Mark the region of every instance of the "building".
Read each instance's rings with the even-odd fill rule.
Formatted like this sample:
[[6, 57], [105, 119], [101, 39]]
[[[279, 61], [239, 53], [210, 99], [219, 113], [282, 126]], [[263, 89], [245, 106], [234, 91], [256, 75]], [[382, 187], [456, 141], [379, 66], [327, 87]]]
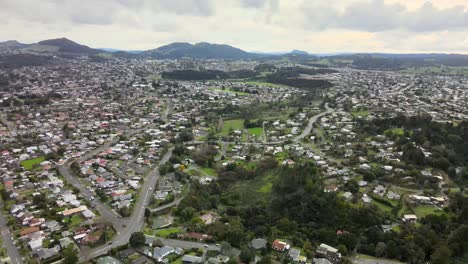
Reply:
[[289, 249], [290, 247], [290, 245], [285, 242], [281, 241], [278, 239], [276, 239], [272, 244], [272, 248], [277, 251], [284, 251]]

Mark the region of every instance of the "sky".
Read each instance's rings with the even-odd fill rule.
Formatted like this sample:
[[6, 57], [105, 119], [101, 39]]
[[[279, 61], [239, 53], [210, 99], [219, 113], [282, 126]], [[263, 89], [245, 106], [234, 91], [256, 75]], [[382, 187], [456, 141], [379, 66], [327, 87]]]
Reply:
[[32, 43], [47, 39], [65, 37], [82, 44], [95, 48], [113, 48], [131, 50], [143, 50], [150, 49], [174, 42], [205, 42], [227, 44], [249, 51], [276, 52], [297, 49], [315, 53], [358, 52], [424, 53], [433, 52], [456, 53], [468, 53], [468, 0], [439, 0], [435, 1], [413, 0], [0, 0], [0, 41], [13, 39], [26, 43]]

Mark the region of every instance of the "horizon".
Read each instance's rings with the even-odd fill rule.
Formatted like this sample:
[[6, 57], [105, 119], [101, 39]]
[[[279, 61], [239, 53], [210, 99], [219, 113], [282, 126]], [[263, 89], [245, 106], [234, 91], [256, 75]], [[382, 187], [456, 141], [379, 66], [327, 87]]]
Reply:
[[[280, 0], [228, 0], [221, 3], [211, 0], [160, 0], [156, 1], [140, 0], [101, 1], [97, 3], [89, 0], [59, 2], [48, 0], [30, 4], [27, 0], [6, 0], [2, 6], [0, 22], [5, 26], [0, 27], [0, 36], [4, 39], [13, 39], [25, 43], [32, 43], [42, 39], [50, 39], [56, 36], [64, 36], [78, 43], [92, 47], [106, 47], [122, 50], [146, 50], [175, 42], [196, 42], [224, 43], [248, 51], [277, 52], [283, 50], [303, 50], [313, 54], [346, 53], [388, 53], [405, 54], [426, 53], [465, 54], [468, 50], [468, 0], [439, 1], [409, 0], [363, 0], [329, 1], [325, 4], [301, 0], [284, 1]], [[25, 12], [27, 9], [39, 10], [35, 13]]]
[[236, 48], [238, 48], [246, 52], [254, 54], [277, 55], [281, 55], [293, 53], [295, 51], [306, 52], [310, 55], [324, 56], [345, 55], [368, 54], [409, 55], [468, 55], [468, 53], [436, 52], [423, 52], [419, 53], [409, 52], [405, 53], [405, 52], [398, 53], [392, 52], [384, 52], [374, 51], [370, 52], [362, 51], [363, 52], [343, 51], [318, 53], [300, 49], [292, 49], [288, 51], [273, 51], [245, 50], [241, 48], [235, 46], [228, 43], [213, 43], [204, 41], [196, 42], [180, 41], [163, 44], [163, 45], [147, 49], [139, 50], [126, 49], [122, 49], [111, 47], [95, 47], [84, 44], [76, 41], [67, 37], [56, 37], [54, 38], [37, 40], [37, 41], [28, 43], [24, 42], [14, 39], [0, 40], [0, 43], [4, 42], [15, 41], [19, 42], [19, 43], [28, 45], [35, 44], [45, 40], [62, 39], [66, 39], [81, 45], [84, 45], [94, 49], [110, 52], [143, 52], [149, 50], [156, 49], [160, 47], [176, 43], [187, 43], [193, 45], [201, 43], [205, 43], [219, 45], [227, 45]]

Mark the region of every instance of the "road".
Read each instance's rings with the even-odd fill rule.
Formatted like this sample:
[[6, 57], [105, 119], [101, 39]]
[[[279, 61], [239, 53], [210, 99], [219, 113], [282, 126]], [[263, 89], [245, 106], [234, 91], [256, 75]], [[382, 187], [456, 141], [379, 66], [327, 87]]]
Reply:
[[[325, 115], [329, 114], [335, 111], [336, 110], [329, 107], [328, 108], [328, 104], [325, 105], [326, 111], [320, 113], [315, 115], [310, 118], [308, 124], [301, 134], [297, 136], [292, 140], [297, 143], [298, 143], [304, 138], [311, 133], [312, 128], [314, 123], [321, 117]], [[226, 144], [247, 145], [276, 145], [283, 144], [288, 140], [280, 140], [282, 141], [260, 142], [242, 142], [218, 141], [222, 144]], [[184, 144], [189, 145], [206, 144], [206, 141], [198, 141], [194, 140], [194, 141], [185, 142]]]
[[106, 245], [92, 249], [84, 254], [80, 258], [80, 262], [87, 261], [100, 255], [104, 254], [111, 249], [128, 243], [131, 235], [132, 234], [141, 230], [144, 225], [144, 218], [145, 209], [148, 208], [153, 192], [160, 177], [159, 167], [170, 159], [172, 155], [173, 148], [168, 150], [168, 151], [153, 170], [147, 177], [140, 192], [137, 203], [134, 205], [134, 209], [123, 230], [122, 230]]
[[165, 239], [157, 237], [154, 238], [162, 241], [164, 245], [170, 246], [173, 247], [179, 247], [183, 249], [188, 249], [195, 248], [204, 249], [212, 251], [219, 251], [220, 247], [213, 244], [208, 244], [200, 242], [189, 241], [172, 239]]
[[112, 223], [114, 228], [118, 231], [123, 229], [123, 225], [127, 223], [122, 217], [115, 212], [107, 205], [102, 202], [98, 199], [93, 199], [94, 195], [87, 189], [85, 185], [81, 183], [78, 177], [74, 176], [69, 166], [68, 165], [57, 167], [62, 176], [72, 185], [79, 190], [81, 195], [85, 199], [100, 213], [102, 218]]
[[168, 105], [161, 119], [165, 122], [167, 123], [168, 121], [168, 116], [170, 112], [172, 109], [172, 99], [171, 97], [168, 101]]
[[182, 201], [185, 196], [181, 196], [183, 197], [178, 198], [173, 201], [169, 203], [155, 208], [149, 209], [151, 213], [162, 211], [166, 209], [174, 206], [178, 206], [181, 201]]
[[330, 108], [329, 108], [328, 104], [325, 104], [326, 111], [316, 115], [312, 116], [309, 120], [309, 122], [305, 129], [303, 130], [301, 134], [294, 138], [295, 143], [296, 142], [299, 142], [308, 135], [310, 134], [314, 123], [321, 117], [334, 111], [334, 109]]
[[7, 119], [6, 115], [0, 114], [0, 120], [8, 127], [11, 136], [16, 136], [17, 134], [16, 129], [16, 125], [13, 123], [7, 120]]
[[[7, 222], [4, 216], [2, 211], [0, 209], [0, 232], [2, 237], [3, 247], [6, 248], [8, 255], [10, 258], [12, 264], [21, 264], [23, 263], [22, 258], [17, 248], [12, 239], [12, 235], [8, 226], [7, 227]], [[1, 206], [3, 209], [3, 204], [0, 204], [0, 208]]]

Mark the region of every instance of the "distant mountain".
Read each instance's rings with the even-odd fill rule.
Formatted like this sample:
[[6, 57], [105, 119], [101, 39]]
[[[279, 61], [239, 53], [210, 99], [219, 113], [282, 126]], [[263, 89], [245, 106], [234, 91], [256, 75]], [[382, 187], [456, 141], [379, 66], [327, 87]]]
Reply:
[[99, 53], [100, 51], [96, 49], [93, 49], [87, 46], [79, 44], [70, 40], [66, 38], [59, 38], [57, 39], [53, 39], [41, 41], [37, 43], [38, 45], [43, 46], [47, 46], [56, 47], [58, 52], [71, 53], [93, 54]]
[[15, 40], [7, 40], [9, 41], [0, 42], [0, 48], [17, 49], [22, 48], [27, 46], [27, 44], [24, 44], [19, 42]]
[[297, 50], [296, 49], [290, 52], [293, 54], [308, 55], [309, 53], [307, 51]]
[[228, 45], [216, 44], [212, 44], [204, 42], [195, 44], [193, 44], [182, 42], [176, 42], [154, 49], [146, 51], [141, 54], [144, 56], [149, 56], [155, 58], [162, 58], [175, 59], [185, 57], [199, 58], [216, 59], [243, 59], [258, 56], [257, 54], [253, 54], [234, 47]]
[[100, 50], [113, 53], [120, 52], [124, 52], [134, 54], [136, 54], [144, 52], [143, 50], [126, 50], [110, 48], [98, 48], [98, 50]]

